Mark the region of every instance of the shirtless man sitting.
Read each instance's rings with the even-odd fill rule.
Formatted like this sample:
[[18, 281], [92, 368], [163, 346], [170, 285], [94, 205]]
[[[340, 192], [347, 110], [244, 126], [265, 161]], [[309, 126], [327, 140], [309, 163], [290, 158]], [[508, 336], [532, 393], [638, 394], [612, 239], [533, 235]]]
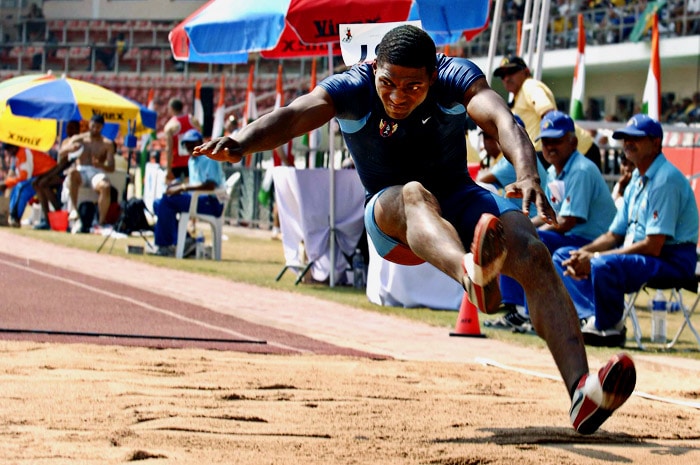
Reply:
[[77, 156], [75, 167], [69, 172], [69, 190], [73, 211], [70, 216], [77, 217], [79, 187], [90, 187], [98, 193], [98, 221], [101, 226], [105, 223], [111, 201], [110, 194], [110, 182], [104, 173], [115, 171], [115, 154], [114, 145], [111, 140], [101, 135], [101, 131], [104, 125], [104, 116], [94, 114], [89, 123], [88, 131], [74, 136], [69, 140], [70, 152]]

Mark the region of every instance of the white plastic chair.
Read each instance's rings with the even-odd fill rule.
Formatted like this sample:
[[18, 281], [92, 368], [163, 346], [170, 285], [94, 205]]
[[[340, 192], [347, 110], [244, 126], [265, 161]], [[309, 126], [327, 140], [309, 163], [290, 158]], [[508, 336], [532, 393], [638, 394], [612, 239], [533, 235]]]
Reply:
[[197, 206], [199, 197], [205, 195], [215, 195], [217, 191], [209, 190], [191, 191], [191, 200], [188, 212], [180, 213], [178, 224], [178, 233], [176, 249], [176, 258], [181, 259], [183, 258], [188, 226], [190, 219], [196, 219], [207, 223], [211, 226], [213, 249], [213, 259], [220, 261], [221, 259], [223, 223], [223, 210], [221, 215], [217, 216], [202, 214], [197, 212]]

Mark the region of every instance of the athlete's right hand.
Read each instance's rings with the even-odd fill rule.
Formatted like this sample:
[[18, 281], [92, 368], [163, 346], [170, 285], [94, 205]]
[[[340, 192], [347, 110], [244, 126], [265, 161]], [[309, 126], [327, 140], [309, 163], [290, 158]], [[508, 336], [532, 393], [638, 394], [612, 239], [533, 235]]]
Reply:
[[204, 155], [214, 160], [218, 161], [235, 163], [241, 161], [243, 156], [242, 149], [238, 141], [228, 136], [212, 139], [212, 140], [194, 148], [193, 152], [193, 156], [200, 156]]

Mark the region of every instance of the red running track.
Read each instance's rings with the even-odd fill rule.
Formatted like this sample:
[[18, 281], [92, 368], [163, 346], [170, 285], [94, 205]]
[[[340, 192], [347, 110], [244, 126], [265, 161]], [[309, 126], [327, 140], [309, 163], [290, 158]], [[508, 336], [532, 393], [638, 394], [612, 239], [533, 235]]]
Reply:
[[139, 346], [165, 348], [201, 348], [259, 353], [290, 354], [304, 353], [360, 356], [375, 358], [387, 357], [338, 346], [301, 335], [257, 324], [186, 302], [156, 294], [142, 289], [41, 263], [0, 253], [0, 300], [2, 307], [0, 314], [0, 339]]

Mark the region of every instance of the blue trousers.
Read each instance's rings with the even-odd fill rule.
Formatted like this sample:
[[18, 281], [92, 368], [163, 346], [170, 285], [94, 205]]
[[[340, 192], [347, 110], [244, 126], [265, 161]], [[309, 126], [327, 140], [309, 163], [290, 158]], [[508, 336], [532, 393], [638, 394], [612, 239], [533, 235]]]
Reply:
[[[565, 235], [554, 231], [537, 229], [538, 235], [549, 251], [552, 255], [557, 249], [568, 246], [578, 248], [590, 242], [590, 240], [576, 235]], [[523, 289], [517, 281], [507, 276], [501, 275], [500, 282], [503, 303], [526, 306], [526, 301]]]
[[[183, 212], [188, 212], [192, 195], [188, 193], [184, 193], [170, 196], [164, 195], [159, 199], [154, 202], [154, 212], [158, 219], [154, 228], [155, 244], [160, 247], [165, 246], [175, 245], [177, 240], [178, 221], [177, 214]], [[216, 216], [221, 215], [224, 207], [215, 196], [207, 195], [199, 198], [197, 208], [198, 213]]]
[[564, 270], [562, 262], [570, 257], [570, 251], [577, 247], [567, 247], [557, 250], [553, 257], [554, 264], [575, 305], [579, 318], [595, 316], [596, 326], [599, 330], [611, 329], [623, 318], [625, 294], [636, 291], [651, 278], [684, 279], [694, 276], [697, 257], [695, 244], [665, 245], [659, 257], [635, 254], [610, 254], [591, 259], [591, 273], [588, 279], [576, 280], [563, 274]]
[[36, 193], [32, 185], [34, 178], [31, 178], [20, 182], [13, 187], [10, 194], [9, 210], [11, 217], [19, 221], [22, 217], [27, 204], [29, 201]]

